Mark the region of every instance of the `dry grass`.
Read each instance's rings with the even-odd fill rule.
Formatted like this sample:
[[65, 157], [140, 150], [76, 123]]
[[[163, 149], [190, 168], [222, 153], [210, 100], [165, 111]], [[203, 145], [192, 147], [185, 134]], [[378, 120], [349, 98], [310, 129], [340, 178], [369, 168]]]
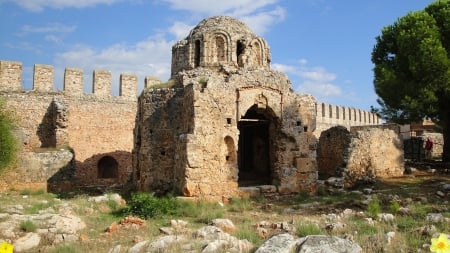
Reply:
[[[140, 240], [152, 240], [161, 235], [158, 228], [168, 226], [171, 219], [181, 219], [189, 222], [188, 228], [192, 231], [204, 225], [214, 218], [220, 217], [227, 218], [233, 221], [237, 228], [233, 235], [241, 239], [246, 239], [258, 246], [265, 240], [256, 233], [255, 224], [262, 221], [275, 222], [288, 222], [296, 228], [296, 235], [301, 236], [312, 234], [327, 234], [345, 237], [351, 237], [367, 252], [415, 252], [425, 244], [430, 242], [431, 237], [427, 235], [421, 235], [417, 229], [429, 223], [425, 221], [426, 214], [430, 212], [439, 212], [450, 219], [449, 203], [435, 195], [441, 182], [450, 183], [450, 175], [431, 175], [427, 176], [396, 178], [379, 182], [373, 186], [375, 194], [379, 197], [380, 207], [380, 212], [390, 212], [406, 205], [411, 209], [409, 214], [396, 214], [394, 223], [385, 223], [376, 221], [375, 225], [371, 225], [363, 218], [370, 217], [367, 204], [362, 204], [366, 197], [362, 195], [349, 192], [332, 194], [322, 192], [321, 196], [309, 196], [302, 194], [276, 199], [257, 198], [234, 199], [225, 207], [212, 203], [199, 202], [192, 206], [186, 205], [186, 210], [181, 210], [175, 215], [163, 215], [147, 219], [145, 227], [138, 229], [127, 229], [119, 230], [113, 233], [105, 233], [105, 229], [113, 223], [122, 219], [124, 215], [114, 211], [116, 207], [103, 203], [87, 202], [87, 196], [81, 195], [66, 199], [57, 199], [55, 195], [41, 192], [12, 191], [0, 194], [1, 208], [10, 205], [23, 205], [27, 212], [37, 212], [51, 205], [57, 205], [61, 203], [69, 203], [74, 213], [82, 218], [88, 228], [78, 232], [82, 235], [83, 240], [68, 244], [54, 246], [42, 245], [42, 252], [106, 252], [117, 244], [122, 245], [122, 249], [130, 247]], [[342, 229], [330, 231], [325, 229], [327, 223], [323, 215], [332, 213], [340, 214], [347, 208], [352, 209], [354, 214], [360, 212], [360, 214], [343, 217], [339, 221], [347, 225]], [[435, 224], [439, 232], [450, 234], [449, 224]], [[385, 234], [392, 231], [396, 235], [389, 245], [386, 243]], [[394, 207], [391, 200], [394, 195], [398, 199]], [[171, 252], [183, 252], [174, 245]], [[276, 230], [271, 230], [271, 234], [281, 232]], [[92, 214], [86, 211], [93, 209]]]

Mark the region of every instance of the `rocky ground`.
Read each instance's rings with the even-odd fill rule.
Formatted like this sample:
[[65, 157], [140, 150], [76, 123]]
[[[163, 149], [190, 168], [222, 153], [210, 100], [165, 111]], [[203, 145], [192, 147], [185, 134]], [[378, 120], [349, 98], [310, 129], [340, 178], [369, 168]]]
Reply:
[[14, 245], [14, 252], [106, 252], [112, 253], [167, 252], [364, 252], [429, 252], [430, 240], [442, 233], [450, 234], [450, 175], [446, 168], [420, 164], [420, 166], [409, 165], [403, 177], [374, 182], [350, 191], [341, 189], [340, 179], [333, 178], [323, 182], [316, 197], [303, 194], [281, 197], [273, 195], [248, 199], [232, 199], [230, 203], [199, 203], [196, 210], [180, 215], [158, 215], [152, 218], [144, 219], [119, 212], [127, 202], [118, 194], [111, 193], [100, 196], [81, 195], [69, 198], [39, 191], [11, 191], [0, 194], [0, 242], [5, 241]]

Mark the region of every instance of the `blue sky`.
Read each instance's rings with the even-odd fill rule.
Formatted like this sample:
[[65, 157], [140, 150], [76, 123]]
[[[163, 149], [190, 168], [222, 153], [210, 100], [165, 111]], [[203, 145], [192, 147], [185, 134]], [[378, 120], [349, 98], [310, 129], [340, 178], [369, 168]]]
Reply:
[[166, 82], [170, 75], [171, 47], [178, 40], [185, 38], [191, 29], [203, 19], [213, 15], [229, 15], [246, 22], [253, 31], [266, 39], [271, 49], [272, 59], [272, 68], [282, 71], [288, 75], [296, 92], [312, 94], [321, 102], [354, 107], [368, 110], [371, 105], [377, 106], [373, 85], [373, 66], [370, 59], [376, 36], [380, 34], [383, 27], [392, 23], [409, 12], [424, 9], [433, 0], [226, 0], [21, 0], [0, 0], [0, 59], [23, 62], [23, 86], [28, 89], [32, 86], [32, 68], [35, 63], [54, 65], [56, 89], [62, 89], [63, 72], [66, 67], [82, 68], [84, 72], [85, 90], [91, 90], [92, 71], [96, 69], [111, 70], [113, 78], [114, 93], [116, 93], [120, 73], [136, 73], [139, 79], [139, 90], [143, 85], [145, 76], [157, 76]]

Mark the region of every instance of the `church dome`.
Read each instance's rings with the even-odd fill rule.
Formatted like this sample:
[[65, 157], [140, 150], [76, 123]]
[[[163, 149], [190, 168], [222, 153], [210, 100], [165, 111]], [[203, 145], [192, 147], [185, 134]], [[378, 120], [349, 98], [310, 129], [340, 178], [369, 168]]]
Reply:
[[226, 16], [215, 16], [203, 20], [195, 27], [191, 31], [185, 39], [176, 43], [172, 49], [172, 77], [181, 71], [191, 70], [200, 67], [218, 71], [224, 66], [235, 68], [269, 69], [270, 65], [270, 51], [265, 40], [254, 34], [246, 24], [234, 18]]

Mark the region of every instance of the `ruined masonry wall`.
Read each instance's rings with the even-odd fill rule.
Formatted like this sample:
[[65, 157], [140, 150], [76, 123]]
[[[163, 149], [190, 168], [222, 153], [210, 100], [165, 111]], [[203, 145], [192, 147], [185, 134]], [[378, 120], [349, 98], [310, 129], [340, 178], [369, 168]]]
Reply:
[[399, 134], [399, 128], [394, 125], [386, 125], [388, 126], [366, 127], [360, 127], [351, 130], [351, 141], [347, 161], [347, 166], [345, 170], [346, 186], [350, 186], [361, 180], [364, 181], [372, 179], [376, 177], [384, 178], [400, 176], [403, 174], [404, 159], [403, 154], [403, 143]]
[[[19, 133], [23, 146], [24, 156], [32, 156], [31, 152], [46, 148], [53, 148], [63, 146], [68, 146], [74, 151], [75, 171], [71, 180], [73, 186], [100, 185], [122, 185], [129, 181], [132, 173], [131, 162], [131, 153], [133, 146], [133, 134], [136, 112], [137, 76], [130, 74], [122, 74], [120, 82], [120, 96], [111, 96], [111, 72], [94, 70], [93, 94], [83, 94], [83, 72], [79, 69], [71, 68], [65, 69], [64, 88], [62, 92], [53, 92], [53, 67], [46, 65], [34, 65], [33, 90], [25, 91], [21, 90], [22, 70], [21, 62], [0, 61], [0, 96], [7, 99], [7, 109], [14, 113], [19, 122]], [[98, 178], [98, 161], [105, 156], [111, 156], [118, 164], [117, 176], [112, 178]], [[36, 167], [28, 167], [27, 163], [22, 163], [16, 171], [26, 171], [26, 173], [16, 177], [18, 181], [8, 179], [8, 183], [13, 185], [29, 179], [32, 174], [37, 174]], [[44, 180], [43, 185], [47, 184]]]
[[[165, 193], [172, 190], [175, 164], [179, 159], [174, 160], [173, 157], [178, 157], [180, 153], [176, 151], [178, 134], [183, 131], [183, 125], [185, 125], [182, 112], [183, 108], [183, 89], [156, 89], [154, 90], [145, 90], [139, 99], [139, 110], [136, 118], [135, 147], [141, 147], [135, 150], [135, 157], [133, 160], [133, 166], [136, 170], [135, 178], [139, 187], [143, 190], [149, 191], [150, 190], [160, 193]], [[146, 107], [149, 110], [141, 110]]]

